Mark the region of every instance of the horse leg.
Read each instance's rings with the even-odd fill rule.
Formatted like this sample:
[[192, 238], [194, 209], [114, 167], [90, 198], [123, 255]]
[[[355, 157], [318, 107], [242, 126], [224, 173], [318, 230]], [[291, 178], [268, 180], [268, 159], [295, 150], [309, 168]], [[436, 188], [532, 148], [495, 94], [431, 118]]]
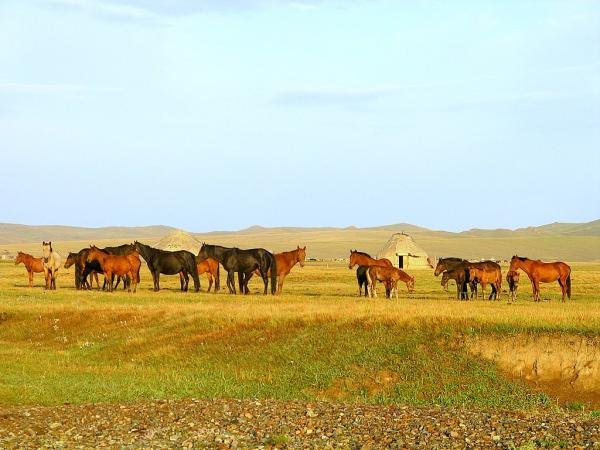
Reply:
[[179, 272], [180, 284], [180, 290], [183, 291], [183, 287], [184, 281], [183, 271], [181, 271]]
[[209, 284], [207, 292], [210, 292], [213, 284], [213, 275], [209, 272], [207, 272], [207, 275]]
[[535, 301], [541, 301], [540, 296], [540, 294], [539, 281], [535, 280], [534, 281], [534, 295]]
[[561, 278], [558, 278], [558, 283], [561, 289], [562, 295], [562, 302], [565, 302], [566, 287], [565, 282], [562, 281]]
[[28, 279], [29, 287], [32, 288], [33, 286], [33, 271], [28, 271]]
[[288, 275], [286, 274], [281, 274], [278, 280], [277, 287], [277, 293], [279, 296], [282, 292], [282, 289], [285, 277]]
[[264, 285], [264, 295], [267, 295], [269, 279], [267, 275], [267, 271], [263, 271], [265, 272], [261, 273], [261, 277], [262, 277]]

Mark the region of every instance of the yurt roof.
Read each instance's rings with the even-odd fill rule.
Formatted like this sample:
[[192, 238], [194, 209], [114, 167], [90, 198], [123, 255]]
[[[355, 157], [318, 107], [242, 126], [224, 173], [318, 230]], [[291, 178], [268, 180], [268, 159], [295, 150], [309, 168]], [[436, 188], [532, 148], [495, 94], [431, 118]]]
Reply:
[[407, 254], [416, 257], [428, 257], [427, 253], [419, 246], [414, 241], [410, 235], [403, 233], [394, 233], [377, 255], [379, 257], [385, 257], [385, 255], [396, 254], [402, 255]]
[[195, 254], [199, 251], [201, 244], [199, 241], [188, 233], [182, 230], [177, 230], [165, 236], [159, 241], [154, 246], [160, 249], [170, 251], [187, 250]]

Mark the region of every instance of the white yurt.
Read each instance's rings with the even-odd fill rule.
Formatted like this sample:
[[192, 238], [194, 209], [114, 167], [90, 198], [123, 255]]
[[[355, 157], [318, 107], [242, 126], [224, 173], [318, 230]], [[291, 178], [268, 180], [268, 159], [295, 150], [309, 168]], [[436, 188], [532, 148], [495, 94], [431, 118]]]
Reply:
[[165, 236], [153, 246], [162, 250], [171, 251], [186, 250], [192, 252], [195, 256], [199, 251], [201, 244], [198, 240], [188, 233], [182, 230], [177, 230]]
[[395, 233], [390, 238], [386, 244], [381, 248], [377, 254], [377, 258], [385, 258], [391, 261], [394, 266], [402, 269], [421, 268], [427, 268], [431, 266], [430, 260], [426, 252], [419, 246], [415, 242], [410, 235], [403, 233]]

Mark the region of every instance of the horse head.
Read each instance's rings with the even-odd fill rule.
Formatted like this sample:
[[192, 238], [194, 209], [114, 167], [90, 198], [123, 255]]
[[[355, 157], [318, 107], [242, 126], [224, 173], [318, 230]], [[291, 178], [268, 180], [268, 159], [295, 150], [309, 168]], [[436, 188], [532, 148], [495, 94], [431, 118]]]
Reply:
[[23, 255], [23, 253], [19, 251], [17, 254], [15, 261], [15, 265], [19, 265], [18, 264], [23, 262], [24, 253]]
[[406, 284], [407, 288], [409, 293], [412, 293], [414, 291], [415, 281], [414, 277], [411, 277], [407, 283]]
[[358, 263], [355, 262], [356, 256], [356, 250], [354, 250], [350, 249], [349, 263], [348, 268], [351, 269]]
[[301, 265], [299, 266], [304, 267], [306, 255], [306, 246], [305, 246], [302, 248], [301, 249], [298, 245], [297, 248], [297, 262]]
[[439, 275], [446, 270], [445, 263], [444, 263], [442, 258], [440, 258], [437, 263], [434, 273], [434, 276], [438, 276]]

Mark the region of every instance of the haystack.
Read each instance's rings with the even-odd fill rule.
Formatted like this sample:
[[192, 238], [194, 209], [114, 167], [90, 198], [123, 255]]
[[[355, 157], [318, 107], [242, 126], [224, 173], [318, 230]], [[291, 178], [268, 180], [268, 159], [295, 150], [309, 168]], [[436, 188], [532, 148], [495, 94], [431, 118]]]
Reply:
[[171, 251], [186, 250], [192, 252], [193, 254], [197, 254], [202, 244], [195, 238], [188, 233], [182, 230], [177, 230], [164, 237], [154, 245], [157, 248], [164, 250]]
[[415, 242], [409, 234], [401, 233], [394, 233], [381, 250], [377, 253], [377, 258], [386, 258], [392, 262], [395, 267], [404, 268], [423, 268], [430, 267], [429, 257], [425, 251], [419, 246]]

